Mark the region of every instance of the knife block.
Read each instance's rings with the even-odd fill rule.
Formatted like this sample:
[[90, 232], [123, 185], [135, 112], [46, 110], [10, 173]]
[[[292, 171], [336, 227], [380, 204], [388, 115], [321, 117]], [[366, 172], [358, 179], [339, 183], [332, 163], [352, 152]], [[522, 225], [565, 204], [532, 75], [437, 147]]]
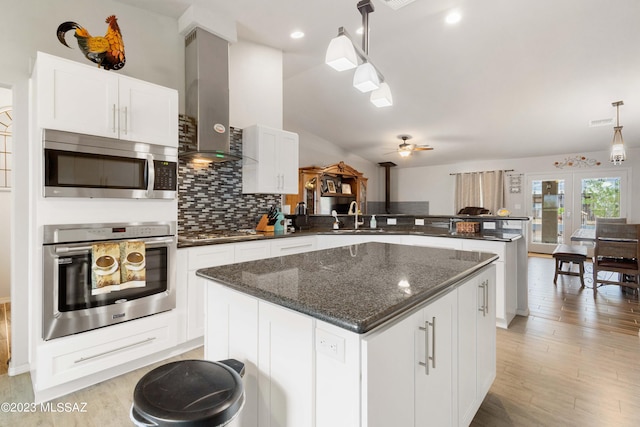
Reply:
[[274, 230], [274, 226], [272, 225], [268, 225], [268, 218], [266, 214], [263, 214], [257, 226], [256, 227], [256, 231], [269, 232], [273, 232]]

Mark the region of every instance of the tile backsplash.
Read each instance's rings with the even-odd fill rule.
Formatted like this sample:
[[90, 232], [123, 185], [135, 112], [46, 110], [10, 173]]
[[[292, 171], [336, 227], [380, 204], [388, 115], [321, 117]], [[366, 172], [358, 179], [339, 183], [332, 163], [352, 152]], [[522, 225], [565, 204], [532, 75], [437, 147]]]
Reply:
[[[180, 157], [178, 175], [178, 234], [193, 232], [206, 232], [218, 230], [254, 229], [261, 215], [267, 213], [269, 206], [280, 205], [281, 198], [280, 194], [242, 194], [242, 161], [234, 161], [210, 164], [205, 166], [195, 165]], [[180, 120], [180, 144], [182, 149], [185, 144], [192, 144], [195, 136], [193, 123], [181, 115]], [[230, 128], [231, 152], [242, 153], [242, 129]]]

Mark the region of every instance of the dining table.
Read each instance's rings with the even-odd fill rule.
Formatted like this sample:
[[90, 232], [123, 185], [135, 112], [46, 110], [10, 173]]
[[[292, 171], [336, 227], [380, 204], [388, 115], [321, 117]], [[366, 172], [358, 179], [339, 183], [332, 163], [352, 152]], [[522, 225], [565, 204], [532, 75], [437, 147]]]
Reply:
[[595, 232], [596, 234], [595, 228], [577, 228], [571, 235], [570, 240], [573, 242], [588, 242], [595, 243]]

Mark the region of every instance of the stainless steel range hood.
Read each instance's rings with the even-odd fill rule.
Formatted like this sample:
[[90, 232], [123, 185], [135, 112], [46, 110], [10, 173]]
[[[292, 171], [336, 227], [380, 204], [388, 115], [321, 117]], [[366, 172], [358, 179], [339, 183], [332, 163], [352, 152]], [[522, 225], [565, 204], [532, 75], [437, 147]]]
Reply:
[[185, 37], [185, 45], [186, 115], [194, 119], [196, 124], [196, 145], [179, 154], [180, 157], [216, 162], [236, 161], [242, 159], [241, 154], [230, 152], [229, 107], [229, 46], [227, 41], [197, 27]]

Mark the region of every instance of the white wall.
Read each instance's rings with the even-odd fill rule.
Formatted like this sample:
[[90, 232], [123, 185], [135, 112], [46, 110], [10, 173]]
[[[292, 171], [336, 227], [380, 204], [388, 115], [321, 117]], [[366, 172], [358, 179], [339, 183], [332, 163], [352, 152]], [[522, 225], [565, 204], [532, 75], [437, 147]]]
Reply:
[[324, 167], [342, 161], [363, 173], [365, 178], [368, 178], [367, 197], [367, 201], [377, 201], [384, 200], [384, 189], [382, 189], [383, 199], [376, 198], [380, 192], [379, 183], [385, 180], [380, 181], [377, 177], [380, 169], [384, 169], [378, 165], [346, 151], [342, 148], [332, 143], [302, 129], [293, 128], [288, 130], [299, 133], [299, 149], [300, 167], [317, 166]]
[[[633, 170], [640, 170], [640, 149], [631, 149], [627, 148], [627, 159], [622, 166], [614, 166], [609, 163], [609, 151], [604, 151], [589, 153], [569, 153], [565, 155], [469, 162], [447, 165], [398, 169], [392, 168], [392, 184], [391, 197], [392, 201], [427, 200], [430, 204], [430, 214], [454, 214], [454, 204], [455, 178], [449, 174], [453, 173], [504, 169], [513, 169], [515, 174], [519, 173], [524, 174], [522, 182], [523, 188], [523, 193], [514, 196], [507, 192], [507, 202], [505, 207], [511, 211], [513, 215], [525, 215], [526, 200], [525, 195], [526, 176], [535, 173], [584, 172], [590, 170], [606, 170], [627, 169], [629, 173], [629, 207], [628, 214], [631, 221], [640, 223], [640, 198], [634, 197], [634, 180], [632, 174]], [[561, 169], [554, 166], [554, 162], [561, 162], [567, 158], [574, 158], [578, 154], [601, 162], [601, 166], [594, 166], [590, 168], [566, 167]], [[608, 147], [608, 141], [603, 141], [603, 146]], [[517, 210], [515, 204], [520, 204], [521, 208]]]
[[255, 124], [259, 124], [278, 129], [283, 129], [283, 82], [282, 51], [253, 43], [239, 41], [230, 45], [229, 56], [230, 125], [236, 128], [244, 128]]

